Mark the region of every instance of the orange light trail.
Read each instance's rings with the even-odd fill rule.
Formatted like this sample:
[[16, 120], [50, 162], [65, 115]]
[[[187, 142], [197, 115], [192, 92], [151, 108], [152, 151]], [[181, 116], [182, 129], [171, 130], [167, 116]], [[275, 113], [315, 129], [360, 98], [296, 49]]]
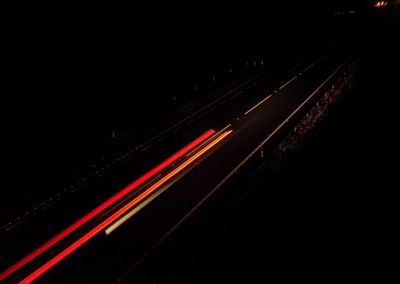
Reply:
[[373, 5], [377, 8], [383, 7], [387, 6], [387, 2], [385, 1], [380, 1], [378, 2], [377, 2]]
[[0, 274], [0, 281], [6, 278], [19, 269], [53, 246], [60, 241], [64, 239], [69, 235], [92, 219], [97, 215], [124, 197], [136, 188], [151, 178], [180, 158], [192, 150], [214, 134], [216, 130], [210, 129], [187, 145], [169, 157], [161, 163], [124, 188], [115, 195], [98, 206], [90, 212], [53, 237], [45, 243], [24, 257], [2, 272]]
[[77, 249], [97, 234], [103, 230], [119, 218], [133, 207], [137, 205], [146, 198], [156, 191], [160, 186], [164, 184], [183, 170], [195, 161], [213, 147], [220, 142], [230, 134], [232, 133], [232, 129], [223, 133], [212, 142], [198, 152], [182, 164], [153, 185], [147, 189], [105, 220], [69, 246], [35, 271], [18, 283], [23, 284], [27, 284], [32, 282], [59, 262]]

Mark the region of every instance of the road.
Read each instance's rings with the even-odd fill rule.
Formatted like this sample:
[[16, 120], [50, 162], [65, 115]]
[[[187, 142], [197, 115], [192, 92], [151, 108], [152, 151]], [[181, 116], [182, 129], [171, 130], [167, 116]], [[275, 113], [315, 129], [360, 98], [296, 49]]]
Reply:
[[[126, 267], [139, 260], [155, 245], [165, 238], [213, 195], [223, 187], [224, 183], [235, 175], [245, 163], [258, 155], [260, 150], [267, 151], [284, 135], [327, 87], [352, 63], [350, 54], [339, 47], [332, 47], [323, 53], [305, 62], [299, 62], [282, 78], [273, 81], [270, 74], [263, 74], [249, 83], [209, 105], [158, 137], [157, 141], [147, 146], [132, 159], [90, 185], [81, 193], [61, 202], [58, 206], [42, 212], [25, 225], [16, 228], [2, 235], [1, 250], [7, 252], [1, 260], [1, 267], [5, 269], [0, 275], [0, 279], [12, 282], [29, 283], [35, 280], [40, 283], [109, 283], [120, 275]], [[122, 189], [119, 193], [110, 198], [110, 193]], [[8, 247], [9, 243], [19, 243], [17, 247]], [[88, 213], [88, 208], [96, 208]]]

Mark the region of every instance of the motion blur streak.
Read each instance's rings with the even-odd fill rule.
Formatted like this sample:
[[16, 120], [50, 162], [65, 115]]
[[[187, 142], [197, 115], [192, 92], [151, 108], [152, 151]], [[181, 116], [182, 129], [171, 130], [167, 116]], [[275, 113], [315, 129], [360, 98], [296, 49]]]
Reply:
[[109, 217], [76, 241], [68, 247], [20, 282], [20, 284], [26, 284], [30, 283], [39, 277], [67, 256], [84, 244], [93, 237], [127, 212], [134, 206], [140, 203], [144, 199], [150, 195], [162, 185], [179, 173], [188, 166], [225, 138], [232, 133], [232, 129], [228, 131], [224, 132], [209, 144], [186, 161], [149, 188], [135, 198]]
[[1, 281], [38, 256], [66, 237], [100, 213], [125, 196], [137, 187], [145, 182], [181, 157], [189, 152], [199, 145], [215, 133], [215, 130], [210, 129], [180, 150], [172, 155], [157, 166], [152, 169], [124, 188], [115, 195], [101, 204], [93, 210], [62, 231], [32, 252], [28, 254], [20, 260], [8, 268], [0, 274], [0, 281]]
[[231, 133], [233, 131], [224, 132], [225, 128], [218, 133], [225, 133], [219, 137], [213, 142], [180, 166], [179, 167], [152, 186], [152, 187], [159, 189], [142, 202], [131, 211], [124, 216], [123, 216], [117, 221], [105, 230], [105, 233], [108, 235], [116, 229], [121, 225], [127, 220], [136, 214], [136, 213], [153, 200], [159, 195], [163, 193], [169, 186], [165, 188], [161, 188], [161, 186], [176, 174], [175, 171], [178, 172], [185, 168], [189, 164], [200, 156], [211, 147], [217, 143]]

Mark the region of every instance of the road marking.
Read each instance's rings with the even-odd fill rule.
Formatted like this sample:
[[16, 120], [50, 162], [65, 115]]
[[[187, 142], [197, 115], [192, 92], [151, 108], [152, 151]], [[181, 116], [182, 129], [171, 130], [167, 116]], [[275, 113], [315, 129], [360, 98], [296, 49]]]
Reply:
[[300, 62], [294, 66], [290, 69], [288, 73], [290, 73], [297, 69], [297, 68], [303, 64], [304, 63]]
[[[57, 234], [45, 243], [30, 253], [26, 255], [21, 259], [5, 270], [0, 272], [0, 282], [37, 257], [74, 232], [83, 225], [86, 224], [96, 216], [114, 204], [119, 201], [130, 193], [135, 189], [143, 184], [155, 175], [159, 173], [174, 162], [179, 159], [199, 145], [215, 133], [214, 129], [210, 129], [178, 151], [173, 154], [149, 171], [138, 178], [134, 181], [123, 188], [119, 192], [103, 202], [95, 208], [66, 228]], [[46, 265], [41, 267], [38, 271], [42, 271], [43, 270]], [[26, 283], [30, 283], [28, 280]]]
[[175, 175], [191, 164], [210, 149], [232, 133], [233, 129], [224, 133], [208, 145], [203, 149], [170, 173], [162, 178], [162, 179], [136, 197], [99, 224], [90, 230], [63, 250], [57, 254], [36, 270], [19, 282], [21, 284], [28, 284], [34, 281], [43, 274], [76, 250], [106, 228], [116, 220], [127, 213], [134, 206], [135, 206], [145, 198], [146, 198]]
[[186, 125], [189, 125], [197, 121], [197, 118], [193, 118], [195, 119], [192, 119], [186, 122]]
[[244, 115], [246, 115], [255, 109], [270, 98], [272, 95], [269, 95], [253, 107], [244, 113]]
[[232, 125], [230, 124], [229, 124], [226, 126], [217, 133], [219, 133], [223, 132]]
[[304, 73], [308, 71], [317, 64], [316, 63], [315, 61], [314, 63], [307, 67], [302, 73]]
[[296, 112], [314, 96], [318, 93], [321, 88], [334, 76], [345, 63], [342, 63], [314, 92], [300, 105], [296, 110], [287, 118], [265, 139], [261, 142], [257, 148], [253, 151], [218, 184], [195, 206], [184, 216], [166, 233], [160, 238], [158, 242], [153, 245], [153, 249], [159, 245], [193, 214], [197, 210], [235, 173], [256, 153], [263, 147], [265, 143], [269, 141], [282, 126], [287, 123], [287, 121], [296, 114]]
[[157, 142], [161, 142], [165, 140], [166, 138], [166, 136], [160, 136], [162, 137], [158, 138]]
[[224, 183], [238, 170], [256, 153], [285, 125], [310, 99], [314, 97], [327, 82], [342, 68], [345, 63], [342, 63], [324, 82], [320, 84], [314, 92], [299, 106], [275, 129], [272, 133], [257, 146], [255, 150], [250, 153], [240, 164], [217, 185], [217, 187], [219, 187]]
[[105, 230], [105, 234], [109, 235], [129, 219], [137, 213], [152, 201], [164, 192], [183, 177], [184, 175], [181, 176], [163, 186], [162, 185], [170, 180], [195, 161], [210, 149], [216, 145], [224, 139], [233, 132], [233, 130], [223, 131], [231, 125], [229, 125], [217, 133], [223, 133], [220, 135], [216, 136], [215, 140], [207, 145], [192, 157], [186, 161], [164, 177], [149, 188], [145, 192], [149, 191], [150, 193], [155, 192], [150, 195], [143, 201], [138, 205], [126, 214], [119, 219]]
[[255, 76], [251, 78], [247, 81], [243, 83], [237, 87], [224, 94], [224, 95], [211, 102], [205, 106], [196, 111], [188, 116], [184, 119], [177, 123], [176, 125], [184, 123], [187, 120], [195, 116], [205, 110], [213, 106], [216, 106], [218, 102], [219, 102], [224, 99], [231, 94], [235, 92], [240, 89], [247, 84], [249, 84], [254, 81], [258, 79], [263, 76], [263, 72], [262, 74], [255, 75]]
[[139, 150], [142, 152], [146, 151], [147, 150], [152, 147], [152, 144], [148, 144], [148, 145], [141, 149]]
[[179, 128], [175, 128], [173, 132], [175, 133], [181, 130], [183, 127], [177, 127]]
[[105, 235], [109, 235], [124, 223], [127, 221], [156, 198], [164, 192], [178, 181], [182, 177], [179, 177], [170, 183], [161, 188], [156, 192], [141, 203], [128, 213], [105, 230]]
[[295, 75], [294, 77], [280, 87], [279, 86], [279, 90], [281, 90], [291, 83], [298, 78], [298, 75]]
[[[216, 104], [217, 102], [225, 97], [226, 97], [240, 89], [247, 84], [249, 84], [254, 81], [258, 82], [264, 79], [266, 74], [262, 73], [254, 76], [245, 82], [226, 93], [221, 97], [212, 102], [195, 112], [189, 116], [173, 125], [169, 130], [171, 130], [175, 127], [184, 123], [190, 118], [196, 115], [214, 104], [216, 105], [210, 109], [214, 109], [217, 107]], [[142, 144], [138, 146], [137, 146], [132, 150], [127, 153], [131, 154], [146, 144], [154, 140], [160, 136], [158, 135], [152, 137]], [[0, 231], [2, 231], [9, 226], [8, 224], [1, 226]], [[98, 175], [100, 173], [96, 172], [95, 174], [91, 173], [90, 172], [89, 177], [93, 177]], [[117, 162], [118, 161], [114, 160], [110, 162], [110, 166], [114, 166]], [[236, 94], [232, 97], [235, 97], [241, 94], [245, 90], [241, 90]], [[174, 133], [178, 132], [182, 127], [177, 129], [173, 130]], [[192, 122], [188, 123], [189, 124]]]

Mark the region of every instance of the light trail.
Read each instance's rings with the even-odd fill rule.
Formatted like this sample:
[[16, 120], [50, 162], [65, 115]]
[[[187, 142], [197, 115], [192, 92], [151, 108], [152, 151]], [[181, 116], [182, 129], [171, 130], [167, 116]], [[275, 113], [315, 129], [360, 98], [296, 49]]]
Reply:
[[120, 200], [139, 186], [183, 156], [192, 150], [214, 134], [215, 134], [215, 130], [210, 129], [190, 143], [169, 157], [161, 163], [124, 188], [115, 195], [98, 206], [52, 238], [42, 245], [24, 257], [2, 272], [0, 274], [0, 282], [28, 263], [68, 236], [73, 232], [85, 224], [106, 209]]
[[232, 133], [232, 129], [223, 133], [210, 143], [182, 164], [153, 185], [147, 189], [124, 206], [87, 233], [74, 242], [43, 265], [21, 281], [18, 283], [22, 284], [26, 284], [30, 283], [39, 277], [81, 246], [115, 221], [155, 191], [161, 186], [180, 172], [192, 163], [225, 138]]

